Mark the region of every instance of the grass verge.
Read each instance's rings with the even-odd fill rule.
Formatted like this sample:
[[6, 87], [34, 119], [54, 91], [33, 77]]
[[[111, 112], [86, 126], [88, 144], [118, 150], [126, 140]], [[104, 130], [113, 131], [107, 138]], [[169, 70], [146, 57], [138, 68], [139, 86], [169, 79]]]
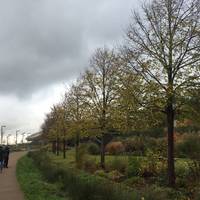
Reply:
[[47, 180], [53, 183], [58, 180], [62, 183], [64, 192], [65, 190], [73, 200], [128, 200], [133, 199], [131, 200], [141, 199], [136, 191], [129, 188], [124, 185], [118, 184], [111, 181], [102, 177], [96, 176], [77, 169], [70, 166], [67, 167], [59, 163], [55, 163], [51, 158], [46, 152], [41, 151], [39, 152], [32, 152], [28, 154], [35, 162], [38, 167], [43, 173]]
[[17, 166], [17, 178], [25, 195], [25, 199], [28, 200], [70, 200], [61, 192], [60, 185], [57, 183], [51, 184], [46, 181], [41, 173], [41, 171], [37, 168], [32, 159], [27, 156], [24, 156], [18, 161]]

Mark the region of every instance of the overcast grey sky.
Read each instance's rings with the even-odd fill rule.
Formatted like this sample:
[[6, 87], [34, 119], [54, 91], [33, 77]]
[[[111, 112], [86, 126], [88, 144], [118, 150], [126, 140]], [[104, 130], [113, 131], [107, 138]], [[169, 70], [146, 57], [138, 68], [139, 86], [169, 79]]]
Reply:
[[51, 105], [59, 100], [64, 90], [64, 83], [67, 84], [74, 80], [87, 65], [88, 60], [95, 48], [110, 45], [116, 46], [122, 39], [124, 31], [129, 23], [132, 9], [137, 7], [139, 0], [17, 0], [0, 0], [1, 4], [0, 9], [0, 105], [0, 124], [7, 125], [7, 131], [17, 129], [29, 130], [33, 131], [38, 130], [44, 117], [44, 114], [48, 112]]

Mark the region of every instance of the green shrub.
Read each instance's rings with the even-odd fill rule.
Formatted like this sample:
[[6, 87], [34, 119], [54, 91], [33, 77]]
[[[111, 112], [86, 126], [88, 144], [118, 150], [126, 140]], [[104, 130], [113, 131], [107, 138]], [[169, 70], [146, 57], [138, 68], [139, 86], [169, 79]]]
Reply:
[[136, 187], [140, 189], [146, 185], [145, 180], [144, 178], [138, 176], [134, 176], [136, 177], [132, 177], [127, 179], [122, 183], [124, 183], [129, 186], [132, 187]]
[[177, 177], [186, 178], [188, 176], [189, 172], [188, 166], [188, 162], [181, 161], [177, 163], [176, 164], [175, 169], [175, 173]]
[[67, 190], [72, 197], [76, 200], [84, 200], [82, 199], [88, 200], [92, 200], [96, 199], [103, 200], [129, 200], [130, 198], [135, 199], [137, 199], [137, 195], [134, 193], [129, 192], [129, 191], [117, 184], [113, 185], [113, 183], [108, 181], [105, 179], [100, 177], [94, 176], [88, 176], [87, 174], [79, 172], [78, 175], [72, 172], [71, 173], [67, 173], [64, 179], [64, 186], [65, 184]]
[[189, 172], [188, 179], [192, 181], [193, 183], [196, 182], [200, 182], [200, 161], [194, 160], [190, 162], [188, 162], [189, 168]]
[[167, 155], [167, 139], [162, 137], [163, 138], [157, 138], [146, 136], [133, 136], [135, 137], [128, 138], [123, 141], [123, 143], [125, 148], [125, 152], [131, 154], [131, 155], [144, 156], [147, 150], [150, 150], [154, 152], [159, 152], [159, 154], [166, 157]]
[[87, 149], [89, 154], [93, 155], [97, 155], [100, 154], [100, 147], [95, 143], [92, 143], [88, 144], [88, 145]]
[[148, 150], [150, 151], [147, 151], [145, 159], [143, 160], [143, 164], [141, 168], [141, 175], [144, 177], [148, 177], [155, 176], [163, 172], [166, 168], [166, 159], [165, 159], [158, 154], [154, 153], [155, 152]]
[[193, 197], [194, 195], [193, 199], [195, 200], [199, 200], [200, 198], [200, 186], [195, 188], [194, 189], [194, 194]]
[[56, 167], [51, 163], [51, 161], [49, 157], [48, 157], [46, 153], [42, 152], [34, 151], [35, 152], [30, 152], [29, 151], [28, 156], [32, 158], [37, 166], [41, 169], [44, 175], [48, 180], [49, 181], [53, 182], [59, 179], [62, 175], [63, 174], [60, 168], [59, 168], [56, 170], [51, 170]]
[[102, 177], [107, 178], [107, 173], [103, 170], [97, 170], [95, 173], [95, 175]]
[[[70, 182], [66, 181], [64, 185], [67, 185], [69, 193], [76, 200], [80, 200], [84, 199], [91, 200], [97, 199], [101, 200], [105, 199], [106, 200], [128, 200], [131, 196], [132, 195], [127, 192], [123, 192], [122, 188], [118, 187], [114, 188], [112, 183], [110, 181], [110, 183], [104, 179], [100, 177], [90, 176], [83, 174], [81, 176], [80, 172], [79, 175], [74, 176], [70, 178]], [[65, 177], [65, 181], [67, 180]]]
[[[147, 187], [143, 192], [144, 196], [143, 196], [144, 198], [142, 199], [155, 200], [166, 200], [179, 199], [174, 197], [177, 195], [174, 194], [172, 189], [168, 188], [165, 187], [165, 188], [157, 186], [158, 185], [152, 185], [151, 187]], [[180, 199], [182, 200], [182, 198]]]
[[109, 171], [117, 170], [118, 171], [121, 173], [125, 173], [127, 169], [128, 165], [128, 161], [126, 159], [122, 159], [120, 156], [120, 158], [116, 156], [115, 156], [113, 160], [112, 160], [108, 163], [107, 164], [106, 169]]
[[107, 176], [110, 180], [117, 182], [123, 181], [122, 180], [126, 177], [118, 171], [116, 170], [109, 172]]
[[[187, 164], [187, 170], [182, 169], [182, 174], [179, 168], [177, 174], [179, 177], [183, 177], [185, 180], [180, 180], [180, 184], [184, 185], [185, 184], [190, 185], [194, 185], [200, 181], [200, 140], [200, 136], [198, 135], [193, 135], [186, 136], [182, 142], [178, 144], [176, 148], [177, 152], [177, 154], [181, 157], [186, 157], [191, 159], [193, 160], [188, 161]], [[189, 182], [187, 184], [186, 181], [187, 180], [189, 180]], [[181, 173], [180, 175], [178, 174]]]
[[145, 149], [145, 145], [144, 138], [142, 137], [140, 137], [136, 136], [138, 137], [129, 138], [122, 143], [124, 143], [125, 151], [129, 153], [135, 153], [135, 155], [144, 155], [145, 151], [146, 147]]
[[187, 188], [188, 182], [189, 184], [188, 179], [190, 172], [188, 164], [188, 162], [181, 160], [178, 161], [174, 164], [176, 164], [175, 167], [176, 181], [176, 185], [180, 188]]
[[134, 157], [129, 157], [128, 165], [127, 169], [127, 173], [128, 177], [137, 176], [139, 176], [141, 169], [141, 163], [139, 159], [140, 158]]
[[199, 159], [200, 157], [200, 136], [198, 135], [191, 135], [187, 137], [181, 142], [182, 143], [177, 144], [176, 149], [177, 155], [181, 157], [188, 157], [192, 159]]
[[84, 158], [86, 159], [83, 161], [83, 168], [86, 172], [93, 173], [98, 169], [98, 167], [96, 163], [95, 164], [94, 160], [88, 158]]
[[155, 153], [159, 153], [160, 156], [162, 156], [166, 157], [167, 155], [167, 139], [165, 138], [156, 138], [148, 137], [148, 139], [147, 137], [145, 141], [146, 145], [146, 149], [153, 151]]
[[77, 154], [77, 158], [76, 163], [77, 168], [82, 169], [84, 166], [84, 161], [86, 160], [87, 154], [87, 149], [86, 145], [80, 145], [78, 148]]
[[188, 180], [186, 178], [177, 176], [176, 179], [176, 186], [179, 188], [183, 188], [183, 189], [187, 188], [188, 184]]

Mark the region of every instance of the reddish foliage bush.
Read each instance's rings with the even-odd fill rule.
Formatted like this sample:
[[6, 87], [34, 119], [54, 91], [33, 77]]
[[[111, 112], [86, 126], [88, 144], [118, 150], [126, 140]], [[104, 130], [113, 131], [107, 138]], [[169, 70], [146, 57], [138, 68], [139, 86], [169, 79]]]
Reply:
[[111, 142], [108, 144], [107, 144], [105, 149], [107, 153], [112, 154], [110, 155], [114, 155], [122, 153], [125, 151], [125, 148], [122, 142], [118, 141], [120, 142]]

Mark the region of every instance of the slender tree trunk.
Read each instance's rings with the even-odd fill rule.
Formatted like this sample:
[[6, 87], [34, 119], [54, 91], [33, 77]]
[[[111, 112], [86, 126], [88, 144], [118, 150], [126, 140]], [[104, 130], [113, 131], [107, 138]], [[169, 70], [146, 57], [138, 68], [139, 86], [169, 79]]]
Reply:
[[101, 168], [104, 169], [105, 169], [105, 145], [104, 134], [102, 134], [101, 145]]
[[65, 160], [66, 156], [66, 141], [67, 140], [63, 139], [63, 157]]
[[105, 169], [105, 140], [106, 124], [106, 110], [107, 106], [106, 101], [106, 71], [104, 66], [102, 69], [103, 70], [102, 75], [103, 75], [102, 80], [102, 91], [103, 101], [102, 118], [102, 131], [101, 148], [101, 168], [104, 169]]
[[75, 152], [76, 156], [75, 154], [76, 158], [76, 163], [78, 163], [79, 159], [79, 151], [80, 137], [78, 132], [76, 135], [75, 148]]
[[55, 155], [56, 151], [56, 142], [54, 141], [52, 141], [52, 153], [54, 153]]
[[167, 118], [168, 136], [168, 183], [170, 187], [174, 187], [175, 185], [175, 173], [174, 150], [174, 112], [172, 100], [171, 99], [168, 103], [167, 112]]
[[57, 156], [59, 156], [60, 146], [60, 141], [58, 137], [57, 139], [56, 152]]
[[172, 14], [173, 10], [172, 5], [172, 0], [170, 0], [167, 2], [168, 16], [168, 20], [169, 40], [169, 52], [168, 59], [169, 63], [167, 67], [168, 77], [168, 92], [167, 113], [167, 117], [168, 137], [168, 183], [170, 187], [174, 187], [175, 185], [175, 177], [174, 150], [174, 110], [173, 106], [174, 100], [174, 88], [173, 90], [174, 83], [173, 74], [174, 76], [173, 69], [174, 69], [173, 64], [173, 55], [174, 49], [173, 51], [174, 46], [173, 41], [174, 41], [174, 37], [172, 19]]

